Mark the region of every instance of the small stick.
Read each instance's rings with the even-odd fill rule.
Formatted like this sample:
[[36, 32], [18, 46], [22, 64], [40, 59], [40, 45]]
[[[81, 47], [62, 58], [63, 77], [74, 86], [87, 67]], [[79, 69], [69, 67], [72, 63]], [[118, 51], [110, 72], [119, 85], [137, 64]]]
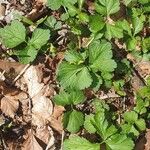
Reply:
[[30, 64], [27, 64], [17, 76], [14, 80], [13, 79], [12, 85], [23, 75], [25, 71], [29, 68]]

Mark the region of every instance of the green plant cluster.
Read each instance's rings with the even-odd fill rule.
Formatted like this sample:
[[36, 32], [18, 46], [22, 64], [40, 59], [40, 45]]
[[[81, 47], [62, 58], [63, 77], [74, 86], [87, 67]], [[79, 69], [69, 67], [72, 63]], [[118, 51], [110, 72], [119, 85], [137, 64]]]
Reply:
[[[59, 12], [61, 18], [57, 19], [53, 16], [49, 16], [41, 19], [34, 23], [30, 20], [24, 17], [19, 18], [22, 22], [15, 20], [10, 24], [0, 29], [0, 40], [8, 49], [13, 48], [13, 55], [16, 55], [21, 63], [29, 63], [33, 62], [38, 54], [50, 52], [51, 56], [55, 56], [57, 52], [54, 47], [56, 46], [55, 37], [56, 33], [64, 27], [68, 27], [67, 44], [64, 58], [57, 68], [56, 74], [60, 87], [60, 92], [54, 98], [54, 102], [58, 105], [63, 105], [66, 109], [63, 120], [64, 128], [71, 133], [77, 133], [81, 128], [90, 134], [94, 134], [98, 137], [96, 142], [94, 143], [83, 137], [72, 135], [64, 141], [64, 150], [98, 150], [103, 146], [108, 150], [130, 150], [134, 149], [134, 143], [142, 131], [143, 132], [146, 128], [146, 122], [150, 117], [148, 111], [150, 103], [150, 85], [148, 80], [147, 85], [136, 93], [136, 106], [130, 111], [126, 111], [119, 115], [111, 109], [108, 104], [99, 99], [93, 99], [91, 104], [95, 110], [89, 114], [84, 113], [78, 108], [86, 102], [85, 91], [87, 88], [91, 89], [95, 92], [101, 89], [108, 89], [113, 87], [118, 95], [125, 97], [126, 93], [124, 89], [126, 82], [130, 82], [132, 68], [129, 61], [125, 58], [118, 58], [118, 55], [122, 52], [126, 54], [130, 53], [140, 60], [150, 60], [150, 37], [144, 32], [148, 29], [150, 22], [149, 14], [150, 8], [150, 0], [125, 0], [121, 1], [117, 0], [95, 0], [92, 4], [92, 9], [87, 8], [88, 5], [86, 0], [48, 0], [47, 5], [52, 11]], [[34, 30], [29, 32], [27, 29], [29, 24]], [[121, 48], [117, 47], [116, 40], [121, 46]], [[120, 116], [120, 121], [117, 120]]]

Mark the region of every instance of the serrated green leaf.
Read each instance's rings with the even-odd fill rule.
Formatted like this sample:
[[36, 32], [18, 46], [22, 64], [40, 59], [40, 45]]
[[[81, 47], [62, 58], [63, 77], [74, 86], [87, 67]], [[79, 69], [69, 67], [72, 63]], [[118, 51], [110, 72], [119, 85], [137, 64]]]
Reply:
[[82, 138], [78, 136], [73, 136], [69, 137], [69, 139], [65, 140], [63, 149], [66, 150], [100, 150], [100, 144], [94, 143], [89, 142], [89, 141], [84, 138]]
[[114, 60], [112, 58], [111, 44], [107, 42], [103, 41], [104, 42], [97, 41], [95, 41], [91, 43], [89, 47], [89, 61], [91, 65], [90, 66], [94, 71], [98, 71], [98, 70], [102, 72], [110, 72], [114, 71], [115, 67], [116, 69], [116, 64]]
[[96, 131], [95, 127], [93, 126], [92, 122], [94, 122], [94, 115], [92, 114], [88, 115], [85, 116], [84, 127], [89, 133], [95, 133]]
[[122, 128], [122, 132], [127, 135], [129, 135], [133, 134], [134, 136], [138, 136], [139, 134], [139, 133], [136, 128], [135, 128], [133, 124], [124, 124], [120, 127]]
[[142, 30], [144, 25], [145, 17], [144, 15], [139, 16], [141, 17], [135, 16], [133, 16], [132, 21], [134, 31], [133, 35], [134, 33], [134, 36]]
[[74, 133], [78, 132], [81, 126], [83, 125], [84, 121], [84, 117], [83, 113], [75, 110], [73, 110], [69, 115], [69, 117], [66, 129], [70, 132], [73, 133]]
[[101, 14], [109, 16], [110, 15], [115, 13], [119, 11], [120, 7], [120, 3], [119, 0], [98, 0], [98, 3], [96, 3], [96, 11], [100, 13]]
[[5, 46], [9, 48], [13, 48], [19, 45], [20, 44], [25, 41], [26, 34], [26, 30], [23, 24], [17, 20], [15, 20], [9, 25], [5, 26], [5, 27], [0, 29], [0, 39]]
[[106, 141], [106, 146], [108, 149], [115, 150], [132, 150], [134, 147], [134, 142], [124, 134], [123, 135], [119, 134], [116, 134], [112, 136]]
[[18, 52], [18, 56], [21, 63], [26, 64], [30, 63], [30, 62], [34, 61], [34, 60], [36, 57], [38, 53], [38, 50], [34, 49], [36, 48], [31, 45], [30, 45], [25, 48], [19, 51]]
[[79, 64], [83, 62], [83, 57], [79, 54], [81, 53], [79, 53], [75, 50], [70, 50], [65, 53], [65, 58], [68, 62], [72, 63], [76, 63]]
[[57, 21], [55, 17], [53, 16], [49, 16], [44, 23], [45, 25], [51, 28], [55, 28], [54, 27]]
[[62, 0], [47, 0], [47, 5], [50, 9], [55, 10], [59, 9], [62, 4]]
[[90, 17], [89, 25], [90, 27], [90, 31], [94, 33], [98, 32], [99, 31], [103, 28], [105, 24], [103, 18], [99, 15], [94, 15]]
[[123, 30], [117, 26], [116, 25], [112, 25], [107, 23], [106, 25], [106, 29], [105, 36], [108, 40], [111, 40], [113, 38], [122, 38], [123, 36]]
[[63, 106], [71, 104], [71, 102], [69, 98], [69, 94], [64, 91], [61, 92], [55, 96], [54, 97], [54, 102], [58, 105], [62, 105]]
[[144, 131], [146, 129], [146, 125], [145, 120], [141, 118], [142, 119], [138, 119], [135, 123], [139, 130]]
[[32, 37], [29, 41], [28, 45], [31, 45], [37, 49], [39, 49], [44, 45], [46, 44], [50, 36], [50, 30], [37, 28], [37, 30], [36, 28], [32, 35]]
[[86, 88], [90, 86], [92, 82], [92, 79], [90, 74], [87, 68], [81, 65], [77, 65], [66, 63], [68, 62], [65, 62], [61, 63], [58, 69], [58, 73], [57, 74], [58, 80], [59, 80], [61, 85], [64, 87], [68, 87], [73, 88], [82, 89]]
[[138, 117], [138, 114], [136, 112], [132, 111], [128, 112], [125, 112], [123, 115], [124, 118], [126, 122], [128, 122], [132, 124], [133, 124], [137, 121]]
[[78, 82], [77, 81], [78, 85], [78, 88], [81, 89], [87, 88], [90, 87], [91, 83], [92, 83], [92, 79], [88, 69], [85, 67], [83, 67], [81, 71], [77, 74], [77, 78]]
[[121, 28], [125, 31], [126, 31], [128, 35], [132, 36], [131, 28], [130, 25], [127, 20], [124, 19], [123, 21], [118, 21], [117, 20], [116, 25]]
[[97, 133], [101, 136], [103, 140], [105, 140], [109, 137], [116, 133], [117, 131], [117, 130], [114, 125], [109, 124], [109, 123], [106, 119], [105, 113], [103, 112], [98, 112], [94, 117], [94, 122], [92, 122], [94, 126], [97, 131]]
[[71, 102], [72, 100], [72, 104], [76, 105], [85, 101], [85, 97], [82, 91], [76, 90], [71, 90], [69, 98]]

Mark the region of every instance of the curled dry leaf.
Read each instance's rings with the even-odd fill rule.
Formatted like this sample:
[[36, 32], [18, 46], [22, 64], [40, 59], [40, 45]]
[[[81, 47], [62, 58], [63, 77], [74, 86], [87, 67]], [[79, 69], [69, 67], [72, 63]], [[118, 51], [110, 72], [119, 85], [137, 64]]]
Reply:
[[61, 134], [63, 130], [63, 126], [62, 121], [63, 113], [65, 110], [66, 109], [62, 106], [59, 106], [55, 105], [53, 114], [52, 115], [50, 122], [51, 126], [58, 132]]
[[50, 127], [46, 126], [42, 127], [44, 128], [38, 128], [37, 127], [35, 136], [39, 138], [43, 143], [47, 145], [51, 137], [50, 130], [51, 130]]
[[4, 96], [1, 100], [1, 111], [6, 115], [10, 117], [14, 118], [15, 114], [19, 107], [19, 101], [15, 99], [12, 98], [14, 97], [8, 96]]
[[33, 119], [32, 122], [33, 124], [38, 126], [42, 126], [46, 124], [46, 120], [50, 120], [53, 108], [52, 102], [49, 100], [51, 99], [49, 99], [43, 95], [42, 96], [42, 92], [41, 91], [38, 95], [33, 98], [32, 99], [33, 108], [32, 106]]
[[43, 150], [43, 149], [39, 144], [36, 139], [36, 138], [32, 132], [31, 130], [28, 134], [28, 137], [23, 144], [21, 149], [24, 150]]
[[30, 96], [32, 103], [32, 123], [38, 127], [43, 126], [47, 123], [47, 120], [51, 120], [50, 119], [53, 109], [53, 105], [50, 99], [45, 96], [44, 93], [45, 88], [43, 83], [39, 83], [38, 80], [38, 74], [35, 66], [30, 66], [26, 71], [24, 75], [24, 78], [27, 84], [29, 96]]

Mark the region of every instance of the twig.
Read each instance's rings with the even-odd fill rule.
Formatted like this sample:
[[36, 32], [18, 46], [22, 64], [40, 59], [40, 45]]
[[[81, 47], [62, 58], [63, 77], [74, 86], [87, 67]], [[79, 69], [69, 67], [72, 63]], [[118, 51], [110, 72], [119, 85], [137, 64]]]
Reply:
[[14, 80], [13, 79], [12, 85], [23, 75], [25, 71], [29, 68], [30, 64], [27, 64], [17, 76]]
[[61, 146], [60, 150], [63, 150], [63, 146], [64, 136], [64, 131], [62, 131], [61, 142]]

